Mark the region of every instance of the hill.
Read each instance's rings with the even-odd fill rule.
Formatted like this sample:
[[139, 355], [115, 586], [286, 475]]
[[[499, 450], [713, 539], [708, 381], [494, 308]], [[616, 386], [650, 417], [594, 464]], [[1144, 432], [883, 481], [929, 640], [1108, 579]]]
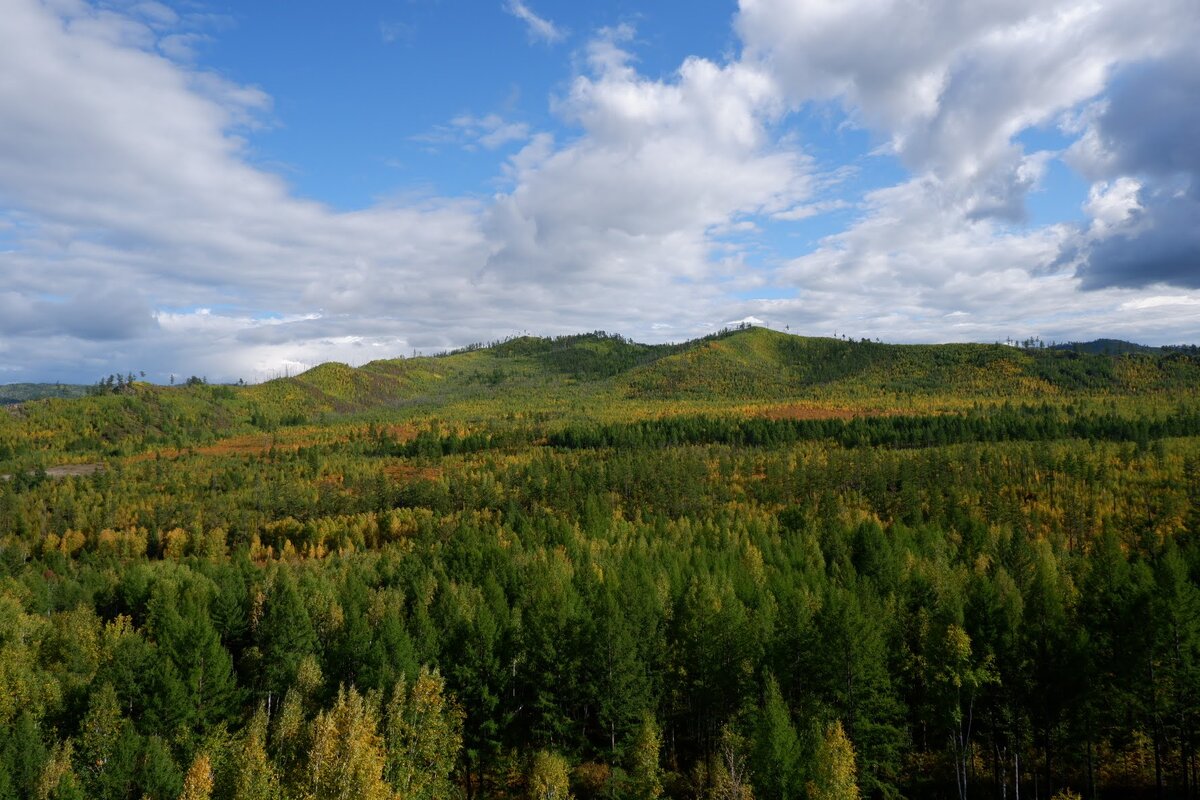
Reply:
[[750, 401], [793, 399], [844, 401], [875, 401], [894, 397], [1031, 398], [1088, 393], [1118, 395], [1188, 388], [1200, 380], [1200, 359], [1185, 353], [1147, 349], [1099, 351], [1019, 348], [984, 344], [905, 345], [795, 336], [764, 328], [732, 330], [680, 344], [647, 345], [602, 333], [553, 338], [525, 337], [433, 357], [372, 362], [357, 369], [340, 364], [324, 364], [300, 375], [251, 388], [250, 395], [312, 403], [326, 411], [349, 411], [402, 402], [450, 403], [468, 398], [489, 397], [530, 389], [548, 399], [561, 390], [576, 394], [601, 394], [615, 400], [727, 400]]
[[1143, 354], [1153, 354], [1162, 352], [1163, 348], [1152, 347], [1118, 339], [1102, 338], [1086, 342], [1073, 342], [1051, 345], [1051, 349], [1060, 350], [1068, 350], [1080, 353], [1110, 355]]
[[[763, 328], [729, 330], [681, 344], [647, 345], [605, 333], [549, 338], [524, 337], [436, 356], [375, 361], [356, 368], [341, 363], [325, 363], [301, 374], [248, 387], [199, 385], [168, 387], [136, 383], [103, 395], [24, 402], [0, 418], [0, 462], [45, 457], [54, 462], [209, 444], [224, 437], [330, 423], [339, 419], [421, 419], [432, 415], [470, 425], [501, 418], [524, 418], [617, 420], [695, 412], [726, 413], [732, 407], [755, 407], [766, 413], [798, 405], [840, 415], [883, 412], [928, 413], [1014, 402], [1112, 402], [1150, 396], [1169, 402], [1194, 395], [1200, 383], [1200, 355], [1180, 351], [1110, 354], [978, 344], [906, 345], [795, 336]], [[85, 387], [61, 387], [60, 394]]]

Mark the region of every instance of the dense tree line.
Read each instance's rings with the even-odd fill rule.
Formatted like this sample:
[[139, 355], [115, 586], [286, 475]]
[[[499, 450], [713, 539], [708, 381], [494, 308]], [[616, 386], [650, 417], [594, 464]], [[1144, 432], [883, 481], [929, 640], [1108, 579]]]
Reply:
[[[922, 447], [973, 442], [1039, 441], [1072, 438], [1093, 440], [1148, 442], [1153, 439], [1200, 435], [1200, 410], [1183, 406], [1159, 418], [1093, 411], [1043, 404], [1001, 407], [962, 414], [862, 416], [851, 419], [774, 419], [735, 417], [679, 416], [628, 423], [597, 424], [575, 423], [549, 435], [549, 444], [571, 448], [617, 447], [622, 448], [714, 443], [760, 447], [771, 447], [812, 440], [830, 440], [844, 447]], [[472, 442], [475, 450], [487, 446], [487, 441]]]

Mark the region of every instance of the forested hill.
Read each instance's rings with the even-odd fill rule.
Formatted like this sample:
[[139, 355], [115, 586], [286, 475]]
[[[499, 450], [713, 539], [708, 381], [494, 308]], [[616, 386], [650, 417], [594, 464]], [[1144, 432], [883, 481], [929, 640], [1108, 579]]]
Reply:
[[675, 400], [685, 398], [753, 401], [778, 398], [839, 399], [880, 399], [890, 395], [1027, 398], [1088, 393], [1122, 395], [1193, 387], [1200, 376], [1200, 358], [1182, 353], [1083, 352], [1043, 348], [1022, 349], [998, 344], [893, 345], [867, 341], [793, 336], [762, 327], [728, 331], [682, 344], [646, 345], [602, 333], [549, 339], [525, 337], [436, 357], [378, 361], [356, 369], [328, 363], [294, 378], [264, 384], [250, 393], [264, 397], [284, 397], [326, 410], [348, 410], [398, 402], [445, 402], [470, 396], [502, 394], [504, 389], [563, 389], [579, 384], [619, 399]]
[[1107, 338], [1103, 338], [1085, 342], [1071, 342], [1051, 345], [1052, 349], [1069, 350], [1083, 353], [1113, 355], [1118, 355], [1134, 353], [1145, 354], [1159, 353], [1166, 349], [1183, 349], [1181, 348], [1162, 348], [1143, 345], [1123, 340]]
[[1174, 400], [1194, 395], [1200, 383], [1200, 355], [1182, 352], [1108, 354], [979, 344], [909, 345], [793, 336], [760, 327], [723, 332], [684, 344], [646, 345], [603, 333], [553, 338], [524, 337], [436, 356], [374, 361], [358, 368], [329, 362], [296, 376], [245, 387], [201, 384], [167, 387], [135, 382], [95, 387], [92, 396], [27, 402], [0, 415], [0, 472], [7, 462], [82, 460], [158, 448], [202, 445], [224, 437], [326, 422], [352, 415], [437, 414], [466, 421], [507, 414], [535, 412], [555, 416], [668, 414], [736, 404], [769, 405], [800, 403], [835, 413], [959, 410], [980, 404], [1157, 397]]
[[892, 346], [746, 329], [677, 345], [645, 345], [602, 334], [550, 339], [522, 338], [441, 356], [322, 367], [257, 386], [154, 386], [114, 375], [79, 399], [40, 399], [0, 408], [0, 800], [326, 800], [865, 800], [1195, 798], [1200, 776], [1200, 362], [1188, 351], [1112, 354], [988, 345]]

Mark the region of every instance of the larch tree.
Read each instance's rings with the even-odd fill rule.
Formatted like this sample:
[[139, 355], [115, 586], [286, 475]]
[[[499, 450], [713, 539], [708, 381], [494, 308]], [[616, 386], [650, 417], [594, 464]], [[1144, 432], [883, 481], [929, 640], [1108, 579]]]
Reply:
[[212, 794], [213, 786], [213, 770], [211, 761], [208, 755], [201, 752], [193, 761], [184, 778], [183, 789], [178, 800], [209, 800]]

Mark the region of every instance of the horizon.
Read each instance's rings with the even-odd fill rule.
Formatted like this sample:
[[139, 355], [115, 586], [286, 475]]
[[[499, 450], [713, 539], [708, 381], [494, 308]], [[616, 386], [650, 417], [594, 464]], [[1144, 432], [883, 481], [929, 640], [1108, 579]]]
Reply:
[[84, 383], [134, 367], [164, 385], [170, 375], [207, 375], [216, 383], [305, 369], [330, 361], [355, 364], [504, 338], [527, 328], [548, 337], [609, 329], [646, 344], [689, 341], [745, 320], [764, 327], [901, 343], [1124, 340], [1158, 346], [1200, 341], [1200, 60], [1194, 49], [1200, 22], [1192, 0], [1015, 2], [983, 6], [778, 0], [576, 4], [558, 0], [368, 2], [336, 10], [312, 1], [252, 8], [226, 2], [13, 0], [0, 31], [0, 138], [0, 383]]
[[164, 387], [185, 386], [191, 380], [199, 380], [206, 385], [229, 386], [253, 386], [277, 380], [291, 379], [323, 366], [334, 364], [356, 369], [377, 362], [426, 358], [444, 358], [481, 349], [485, 350], [522, 339], [553, 341], [564, 339], [599, 337], [619, 339], [638, 346], [681, 346], [701, 341], [710, 336], [730, 334], [744, 330], [761, 329], [799, 338], [828, 339], [850, 343], [872, 343], [890, 346], [938, 346], [959, 344], [985, 346], [1007, 346], [1018, 350], [1059, 349], [1071, 346], [1084, 346], [1107, 342], [1163, 350], [1195, 348], [1195, 343], [1175, 343], [1153, 345], [1102, 336], [1091, 340], [1046, 341], [1035, 337], [1019, 340], [1011, 337], [993, 342], [898, 342], [839, 335], [824, 336], [776, 329], [765, 325], [745, 323], [745, 327], [726, 327], [710, 334], [685, 340], [653, 343], [641, 342], [619, 333], [599, 330], [546, 336], [523, 332], [492, 341], [468, 343], [457, 348], [428, 352], [415, 351], [410, 354], [399, 353], [359, 363], [333, 360], [304, 365], [294, 370], [285, 367], [281, 373], [272, 375], [240, 376], [211, 380], [205, 375], [169, 372], [167, 380], [157, 381], [145, 375], [144, 371], [127, 369], [108, 372], [94, 381], [78, 382], [60, 380], [0, 382], [0, 387], [25, 385], [40, 386], [94, 387], [111, 378], [121, 379], [132, 374], [135, 383]]

